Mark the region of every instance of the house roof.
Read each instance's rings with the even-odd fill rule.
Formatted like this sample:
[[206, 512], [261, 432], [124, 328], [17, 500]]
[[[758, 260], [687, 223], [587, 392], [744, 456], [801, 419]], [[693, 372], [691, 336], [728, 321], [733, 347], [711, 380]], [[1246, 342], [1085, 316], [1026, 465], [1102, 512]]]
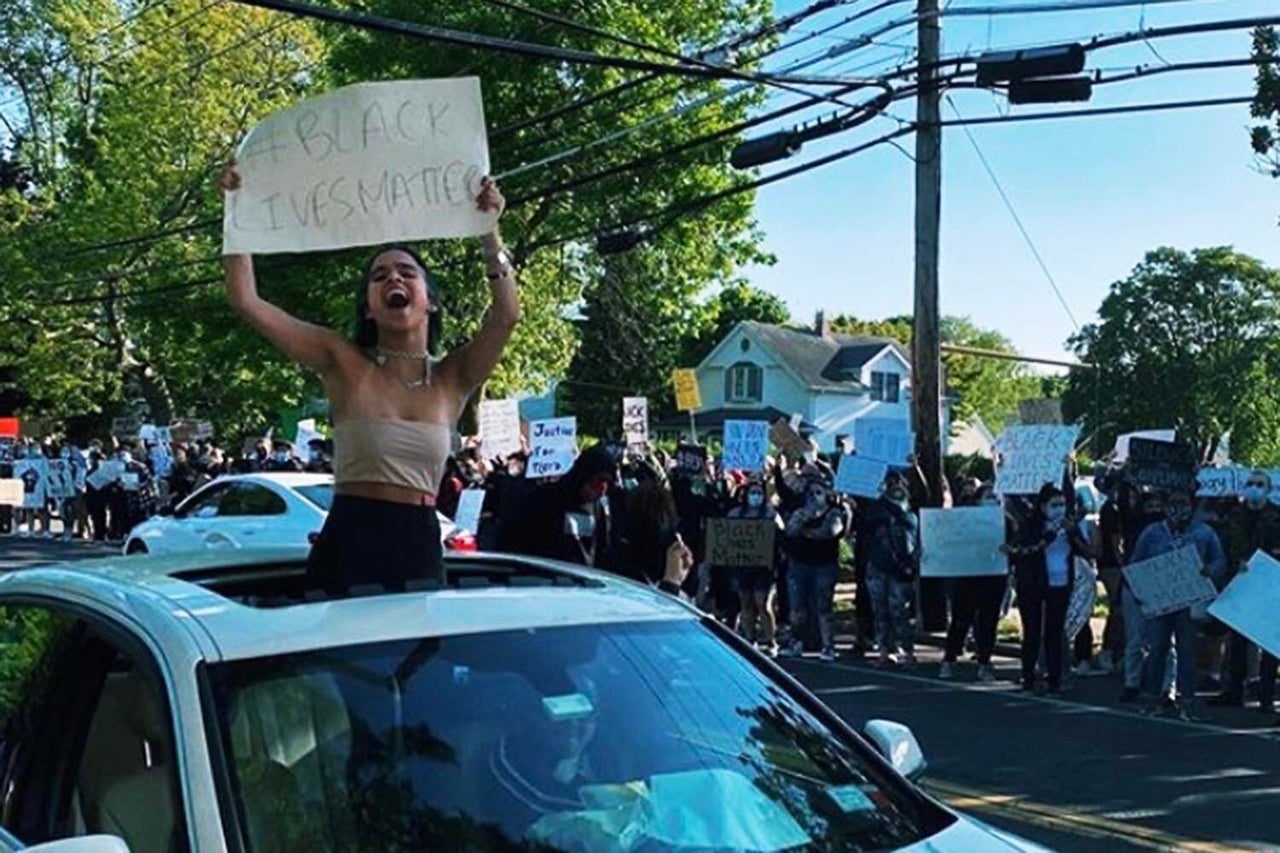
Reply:
[[769, 350], [776, 358], [793, 372], [801, 382], [811, 388], [847, 390], [851, 387], [861, 387], [860, 376], [863, 367], [887, 348], [893, 348], [909, 366], [911, 362], [910, 356], [902, 345], [895, 340], [885, 337], [839, 335], [821, 337], [810, 332], [776, 325], [747, 321], [742, 324], [744, 331]]
[[[767, 406], [755, 408], [720, 408], [712, 410], [701, 410], [696, 413], [696, 426], [699, 432], [706, 431], [722, 431], [726, 420], [763, 420], [772, 424], [779, 420], [788, 421], [792, 415], [774, 407]], [[691, 426], [687, 413], [677, 413], [654, 422], [654, 428], [663, 430], [686, 429]], [[802, 420], [798, 430], [802, 436], [819, 432], [819, 427], [806, 420]]]

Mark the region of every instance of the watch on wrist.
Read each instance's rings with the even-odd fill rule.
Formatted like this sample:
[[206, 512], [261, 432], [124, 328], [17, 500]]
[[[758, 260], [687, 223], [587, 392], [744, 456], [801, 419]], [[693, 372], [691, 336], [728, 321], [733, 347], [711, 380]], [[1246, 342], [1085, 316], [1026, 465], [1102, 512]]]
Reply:
[[488, 279], [495, 281], [504, 277], [510, 273], [513, 268], [510, 257], [504, 247], [495, 253], [487, 256], [486, 261], [488, 268], [487, 275]]

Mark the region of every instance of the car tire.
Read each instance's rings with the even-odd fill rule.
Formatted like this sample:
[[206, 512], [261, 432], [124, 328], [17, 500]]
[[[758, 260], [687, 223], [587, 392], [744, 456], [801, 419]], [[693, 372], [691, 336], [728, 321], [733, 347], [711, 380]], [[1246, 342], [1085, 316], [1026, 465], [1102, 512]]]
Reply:
[[145, 555], [150, 552], [144, 541], [135, 539], [128, 543], [125, 550], [125, 555]]

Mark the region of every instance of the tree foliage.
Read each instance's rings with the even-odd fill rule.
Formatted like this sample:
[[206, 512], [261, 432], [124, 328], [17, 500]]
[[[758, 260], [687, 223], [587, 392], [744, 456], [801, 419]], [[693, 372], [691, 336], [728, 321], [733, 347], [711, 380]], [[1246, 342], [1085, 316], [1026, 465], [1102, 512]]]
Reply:
[[[220, 293], [217, 261], [221, 197], [212, 185], [221, 164], [252, 123], [303, 96], [349, 82], [475, 74], [482, 79], [494, 170], [512, 202], [502, 227], [519, 269], [525, 318], [486, 392], [491, 396], [541, 388], [564, 373], [577, 349], [577, 333], [565, 311], [583, 300], [605, 301], [609, 288], [623, 287], [639, 312], [664, 329], [676, 329], [699, 312], [689, 307], [704, 290], [732, 283], [737, 265], [759, 260], [748, 192], [668, 222], [648, 245], [616, 264], [596, 256], [592, 241], [561, 239], [678, 205], [749, 180], [726, 166], [732, 137], [674, 158], [659, 168], [636, 170], [546, 196], [543, 188], [723, 127], [744, 117], [761, 93], [748, 86], [674, 120], [670, 110], [729, 87], [719, 82], [657, 79], [552, 120], [528, 120], [641, 75], [607, 68], [569, 66], [312, 23], [236, 4], [94, 0], [21, 0], [0, 25], [0, 49], [23, 60], [0, 67], [0, 83], [24, 99], [9, 124], [0, 170], [0, 322], [7, 328], [0, 350], [0, 381], [25, 394], [24, 411], [59, 418], [95, 412], [105, 418], [133, 406], [154, 416], [210, 416], [223, 432], [263, 428], [277, 413], [320, 393], [315, 380], [280, 357], [233, 317]], [[769, 9], [766, 0], [693, 0], [689, 2], [545, 0], [535, 5], [606, 30], [690, 53], [761, 25]], [[308, 320], [348, 329], [365, 252], [261, 258], [257, 270], [263, 295]], [[580, 49], [634, 55], [634, 51], [481, 2], [424, 6], [416, 0], [367, 0], [361, 8], [372, 14]], [[424, 253], [444, 288], [446, 350], [475, 332], [488, 299], [476, 241], [431, 242]], [[73, 249], [189, 225], [184, 233], [87, 252]], [[577, 147], [578, 155], [513, 173], [513, 168]], [[596, 145], [606, 135], [648, 122], [636, 132]]]
[[[1014, 362], [963, 355], [944, 354], [945, 387], [952, 400], [952, 423], [959, 424], [979, 415], [992, 431], [998, 432], [1017, 411], [1018, 401], [1042, 395], [1041, 381], [1025, 367]], [[1011, 343], [1000, 332], [979, 328], [967, 317], [946, 316], [940, 320], [940, 338], [943, 343], [1010, 353], [1017, 353]], [[904, 316], [868, 321], [840, 315], [833, 322], [833, 330], [839, 333], [893, 338], [910, 349], [912, 340], [912, 318]]]
[[1177, 427], [1180, 436], [1197, 444], [1204, 458], [1212, 454], [1223, 437], [1230, 433], [1232, 454], [1239, 460], [1255, 464], [1273, 464], [1280, 460], [1280, 368], [1280, 274], [1254, 259], [1224, 246], [1187, 252], [1165, 247], [1149, 253], [1127, 278], [1113, 284], [1099, 311], [1100, 322], [1088, 325], [1069, 342], [1081, 360], [1098, 366], [1096, 370], [1073, 373], [1063, 408], [1086, 425], [1086, 432], [1095, 434], [1098, 448], [1109, 449], [1117, 435], [1140, 429]]
[[1256, 78], [1257, 92], [1251, 111], [1255, 123], [1251, 129], [1251, 139], [1253, 150], [1263, 163], [1263, 167], [1274, 177], [1280, 177], [1280, 35], [1275, 28], [1265, 27], [1256, 30], [1253, 36], [1252, 57], [1256, 64]]

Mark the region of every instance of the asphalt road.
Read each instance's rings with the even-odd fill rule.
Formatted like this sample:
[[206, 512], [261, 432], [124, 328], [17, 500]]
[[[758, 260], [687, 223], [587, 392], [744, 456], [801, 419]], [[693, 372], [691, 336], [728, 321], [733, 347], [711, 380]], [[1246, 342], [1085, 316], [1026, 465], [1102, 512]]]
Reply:
[[[939, 798], [992, 824], [1055, 850], [1107, 853], [1141, 850], [1231, 851], [1280, 851], [1280, 730], [1262, 727], [1257, 712], [1238, 711], [1207, 725], [1145, 716], [1101, 698], [1114, 693], [1105, 680], [1078, 683], [1063, 701], [1018, 694], [1009, 681], [986, 686], [966, 679], [943, 683], [936, 678], [936, 654], [925, 650], [919, 669], [882, 671], [845, 659], [829, 665], [813, 659], [785, 662], [789, 670], [857, 728], [871, 718], [902, 721], [914, 730], [930, 763], [924, 784]], [[118, 553], [117, 546], [0, 537], [0, 569]], [[1014, 660], [996, 660], [998, 673], [1012, 680], [1016, 673]]]

